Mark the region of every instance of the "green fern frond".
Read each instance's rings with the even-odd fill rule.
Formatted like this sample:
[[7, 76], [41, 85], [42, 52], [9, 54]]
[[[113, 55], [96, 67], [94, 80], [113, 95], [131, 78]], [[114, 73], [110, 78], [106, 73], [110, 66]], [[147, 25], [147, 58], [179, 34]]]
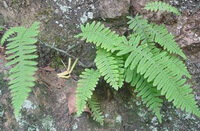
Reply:
[[104, 76], [105, 81], [110, 84], [110, 86], [117, 90], [120, 88], [121, 88], [122, 84], [122, 80], [121, 75], [123, 73], [122, 70], [123, 72], [122, 66], [123, 66], [121, 61], [119, 58], [118, 62], [113, 55], [112, 57], [112, 54], [103, 49], [99, 49], [98, 48], [97, 53], [95, 60], [96, 65], [98, 69], [101, 74], [101, 76]]
[[132, 70], [136, 68], [138, 73], [145, 76], [143, 77], [148, 80], [146, 81], [148, 82], [153, 82], [153, 86], [157, 86], [157, 90], [161, 90], [161, 95], [165, 95], [168, 101], [173, 101], [174, 106], [183, 110], [185, 110], [190, 113], [192, 113], [198, 116], [200, 116], [200, 112], [198, 108], [197, 104], [192, 94], [192, 90], [189, 85], [185, 85], [186, 80], [181, 78], [180, 75], [175, 75], [179, 73], [180, 72], [177, 72], [169, 66], [168, 62], [169, 58], [170, 58], [166, 52], [162, 52], [154, 56], [151, 52], [151, 51], [147, 45], [135, 46], [137, 45], [132, 45], [125, 43], [126, 44], [121, 44], [115, 49], [119, 50], [118, 55], [117, 53], [118, 56], [130, 54], [125, 62], [125, 67], [131, 66], [130, 67], [131, 71]]
[[[199, 110], [190, 86], [185, 84], [186, 80], [183, 76], [190, 78], [192, 78], [188, 71], [184, 63], [177, 57], [174, 55], [179, 55], [184, 58], [186, 57], [180, 48], [175, 41], [173, 35], [169, 33], [166, 27], [162, 25], [149, 24], [147, 20], [142, 18], [141, 16], [134, 17], [136, 18], [128, 17], [130, 19], [128, 23], [130, 29], [133, 29], [133, 33], [128, 38], [127, 40], [125, 36], [120, 36], [111, 31], [103, 25], [99, 23], [85, 24], [87, 25], [81, 27], [82, 32], [76, 37], [82, 37], [82, 40], [86, 40], [86, 42], [90, 42], [94, 43], [97, 47], [97, 55], [95, 61], [97, 67], [99, 72], [99, 75], [103, 76], [107, 83], [108, 83], [117, 90], [118, 88], [122, 87], [124, 79], [127, 82], [136, 87], [136, 91], [141, 98], [144, 103], [152, 110], [161, 122], [160, 109], [162, 105], [162, 99], [158, 98], [162, 95], [164, 95], [168, 101], [173, 103], [176, 107], [186, 111], [187, 112], [200, 116], [200, 110]], [[162, 48], [158, 47], [157, 44], [159, 44]], [[83, 104], [85, 106], [85, 99]], [[82, 111], [85, 107], [83, 105]], [[94, 83], [93, 87], [96, 85]], [[78, 98], [82, 99], [82, 97]]]
[[177, 15], [180, 15], [180, 13], [177, 8], [176, 8], [172, 6], [167, 3], [166, 3], [159, 1], [153, 1], [155, 2], [150, 2], [145, 5], [144, 9], [151, 11], [165, 11], [173, 13]]
[[153, 86], [152, 83], [147, 82], [146, 79], [144, 79], [142, 75], [135, 73], [137, 72], [135, 68], [135, 70], [130, 70], [130, 68], [127, 68], [126, 71], [125, 76], [126, 78], [126, 82], [131, 83], [131, 85], [136, 87], [135, 92], [139, 93], [137, 95], [139, 98], [140, 96], [142, 100], [147, 107], [154, 112], [160, 122], [162, 122], [160, 111], [162, 104], [163, 101], [162, 100], [160, 97], [161, 96], [160, 91], [157, 90], [156, 87]]
[[142, 18], [141, 16], [136, 16], [135, 18], [129, 17], [128, 18], [130, 19], [128, 23], [129, 24], [129, 28], [134, 30], [136, 34], [138, 34], [141, 38], [142, 42], [144, 40], [146, 41], [143, 43], [148, 43], [155, 42], [159, 44], [165, 49], [168, 51], [168, 52], [177, 54], [183, 57], [183, 58], [187, 58], [186, 57], [180, 48], [174, 40], [174, 39], [173, 35], [168, 32], [167, 28], [163, 25], [148, 24], [147, 20]]
[[189, 78], [191, 78], [191, 76], [187, 69], [186, 65], [182, 62], [184, 61], [182, 61], [178, 58], [174, 56], [171, 56], [168, 60], [170, 68], [171, 69], [173, 69], [179, 77], [185, 76]]
[[3, 29], [3, 26], [0, 26], [0, 31], [4, 30]]
[[88, 106], [90, 109], [92, 113], [92, 116], [93, 120], [97, 121], [98, 122], [102, 125], [104, 124], [104, 118], [103, 113], [102, 113], [100, 108], [100, 104], [95, 96], [93, 95], [91, 99], [88, 100]]
[[[142, 16], [137, 16], [139, 15], [135, 16], [134, 18], [128, 16], [127, 18], [129, 19], [128, 23], [129, 25], [129, 29], [131, 29], [135, 32], [130, 36], [128, 37], [130, 38], [135, 38], [135, 34], [135, 33], [138, 35], [140, 36], [140, 38], [143, 42], [144, 43], [148, 43], [153, 42], [153, 39], [149, 32], [150, 32], [149, 29], [150, 28], [152, 27], [149, 25], [147, 20], [142, 18]], [[133, 37], [132, 36], [133, 35]]]
[[77, 115], [80, 115], [84, 110], [86, 106], [86, 102], [92, 97], [93, 93], [94, 90], [96, 86], [101, 75], [100, 74], [98, 71], [91, 69], [85, 69], [85, 70], [80, 76], [81, 79], [78, 81], [78, 85], [76, 95], [76, 103], [77, 111]]
[[[9, 89], [11, 90], [12, 102], [14, 110], [14, 113], [16, 117], [16, 119], [19, 115], [21, 107], [26, 99], [27, 99], [28, 95], [31, 90], [30, 88], [34, 86], [34, 83], [35, 79], [33, 75], [37, 69], [36, 67], [37, 63], [33, 60], [38, 57], [38, 56], [34, 54], [36, 51], [36, 46], [35, 44], [38, 40], [34, 38], [38, 36], [39, 30], [39, 23], [35, 21], [30, 28], [20, 27], [16, 27], [12, 28], [6, 32], [1, 41], [2, 45], [6, 40], [10, 43], [7, 44], [6, 53], [8, 55], [7, 59], [10, 60], [6, 65], [9, 66], [13, 66], [13, 68], [9, 71], [10, 75], [8, 78], [12, 81], [9, 82]], [[11, 36], [12, 34], [16, 34], [16, 36], [9, 38], [10, 34]]]
[[[181, 60], [175, 56], [172, 55], [172, 56], [168, 54], [169, 58], [167, 63], [170, 69], [172, 69], [172, 70], [175, 74], [173, 75], [178, 75], [180, 77], [185, 76], [189, 78], [191, 78], [191, 76], [187, 69], [186, 65], [184, 64], [182, 60]], [[148, 47], [150, 48], [151, 52], [153, 55], [157, 55], [165, 51], [163, 51], [155, 46], [155, 44], [149, 44]]]
[[13, 27], [11, 28], [7, 31], [6, 31], [1, 40], [1, 45], [3, 45], [8, 38], [12, 35], [19, 32], [26, 30], [26, 28], [24, 27]]
[[124, 65], [124, 61], [122, 57], [116, 57], [115, 55], [115, 59], [117, 62], [119, 73], [119, 79], [118, 84], [120, 88], [123, 86], [124, 80], [124, 71], [125, 73]]
[[170, 33], [168, 32], [167, 28], [163, 25], [150, 24], [152, 25], [151, 28], [152, 26], [151, 31], [152, 35], [154, 35], [154, 39], [156, 43], [157, 42], [159, 44], [165, 49], [171, 53], [174, 53], [179, 55], [185, 59], [186, 59], [186, 56], [185, 55], [177, 44], [174, 39], [174, 36]]
[[102, 24], [100, 22], [96, 23], [97, 22], [92, 22], [91, 24], [87, 23], [84, 27], [82, 24], [81, 29], [82, 32], [75, 37], [81, 37], [82, 40], [86, 40], [86, 42], [90, 42], [95, 44], [98, 47], [100, 47], [108, 51], [113, 51], [111, 52], [115, 51], [113, 50], [116, 44], [121, 43], [121, 37], [119, 35], [112, 31], [108, 28], [107, 28]]

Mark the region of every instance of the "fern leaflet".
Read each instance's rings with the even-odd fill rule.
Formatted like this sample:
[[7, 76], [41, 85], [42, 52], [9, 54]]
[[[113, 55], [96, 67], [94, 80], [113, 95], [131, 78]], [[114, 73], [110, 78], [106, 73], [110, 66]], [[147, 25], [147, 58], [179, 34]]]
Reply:
[[91, 98], [94, 90], [100, 77], [100, 73], [99, 72], [92, 69], [87, 69], [79, 76], [82, 78], [78, 81], [78, 85], [76, 95], [76, 103], [77, 111], [77, 115], [80, 115], [84, 110], [86, 106], [86, 102]]
[[152, 83], [147, 82], [141, 75], [136, 73], [136, 70], [130, 70], [130, 68], [127, 68], [126, 71], [125, 75], [126, 79], [126, 82], [131, 83], [131, 85], [136, 87], [135, 92], [138, 92], [137, 96], [141, 98], [144, 103], [149, 108], [154, 112], [160, 122], [162, 121], [161, 118], [160, 109], [162, 105], [162, 101], [163, 102], [161, 98], [159, 98], [160, 96], [160, 91], [157, 90], [156, 87], [153, 86]]
[[187, 69], [186, 65], [178, 58], [174, 56], [170, 56], [172, 57], [169, 57], [168, 62], [168, 66], [171, 66], [169, 68], [174, 70], [179, 77], [185, 76], [189, 78], [191, 78], [191, 76]]
[[[121, 62], [120, 58], [118, 61], [117, 61], [113, 55], [109, 52], [107, 52], [103, 49], [98, 49], [97, 51], [97, 55], [95, 59], [95, 62], [98, 69], [101, 74], [101, 76], [104, 76], [104, 78], [106, 81], [106, 82], [110, 84], [110, 86], [117, 90], [122, 86], [122, 79], [120, 75], [121, 74], [123, 73], [122, 65], [123, 61]], [[122, 70], [122, 73], [121, 72]]]
[[155, 36], [154, 37], [155, 42], [156, 42], [162, 46], [165, 48], [163, 49], [165, 49], [171, 53], [175, 53], [181, 56], [186, 59], [186, 57], [180, 48], [177, 44], [174, 39], [174, 36], [168, 32], [167, 28], [163, 25], [150, 24], [153, 25], [150, 27], [153, 27], [149, 29], [151, 29], [151, 34]]
[[124, 65], [124, 61], [122, 57], [116, 57], [115, 55], [115, 59], [117, 62], [119, 73], [119, 79], [118, 84], [120, 88], [123, 86], [124, 78], [124, 71], [125, 73]]
[[111, 52], [115, 51], [113, 50], [116, 44], [121, 43], [121, 37], [120, 39], [119, 35], [112, 31], [108, 28], [107, 28], [102, 24], [100, 22], [96, 23], [97, 22], [92, 22], [91, 24], [87, 23], [84, 27], [82, 24], [81, 29], [82, 32], [75, 37], [80, 37], [83, 39], [81, 40], [86, 40], [86, 42], [90, 42], [94, 43], [97, 47], [100, 47], [108, 51], [113, 51]]
[[134, 34], [132, 34], [133, 36], [134, 37], [130, 36], [130, 38], [135, 38], [134, 35], [135, 37], [135, 34], [136, 32], [136, 34], [140, 36], [140, 38], [143, 42], [144, 43], [148, 43], [153, 42], [153, 38], [152, 38], [150, 33], [149, 28], [151, 28], [146, 19], [142, 19], [142, 16], [136, 16], [133, 18], [128, 16], [127, 18], [129, 19], [128, 23], [129, 25], [129, 29], [133, 29], [134, 33], [135, 32]]
[[4, 30], [3, 29], [3, 26], [0, 26], [0, 31]]
[[6, 31], [1, 40], [1, 45], [3, 45], [8, 38], [12, 35], [19, 32], [26, 30], [26, 28], [24, 27], [13, 27], [11, 28], [7, 31]]
[[129, 28], [134, 30], [136, 34], [140, 35], [141, 36], [141, 40], [145, 39], [145, 43], [154, 42], [155, 42], [161, 45], [165, 49], [171, 53], [174, 53], [179, 55], [183, 57], [183, 58], [187, 58], [186, 57], [180, 48], [174, 40], [174, 38], [172, 34], [170, 34], [164, 25], [162, 25], [148, 24], [146, 19], [144, 19], [140, 16], [136, 16], [135, 18], [129, 17], [128, 18], [130, 19], [128, 23], [129, 24]]
[[180, 15], [180, 13], [177, 8], [174, 7], [166, 3], [159, 1], [153, 1], [155, 2], [150, 2], [146, 4], [144, 9], [152, 11], [164, 11], [171, 12], [177, 15]]
[[[184, 64], [182, 60], [181, 60], [175, 56], [171, 55], [173, 56], [170, 56], [167, 51], [166, 53], [168, 54], [169, 58], [167, 63], [170, 69], [172, 69], [172, 70], [175, 74], [173, 75], [178, 75], [180, 77], [185, 76], [189, 78], [191, 78], [191, 76], [187, 69], [186, 65]], [[157, 55], [161, 53], [161, 52], [165, 52], [166, 51], [163, 51], [155, 46], [155, 44], [149, 44], [148, 47], [150, 48], [151, 52], [153, 55]]]
[[[2, 45], [6, 40], [8, 41], [6, 54], [9, 55], [6, 59], [10, 60], [7, 64], [7, 66], [15, 66], [10, 70], [9, 74], [10, 73], [9, 79], [12, 79], [9, 83], [9, 87], [11, 90], [12, 102], [14, 109], [14, 113], [16, 117], [18, 117], [20, 112], [21, 107], [26, 99], [27, 99], [28, 95], [31, 90], [30, 88], [34, 86], [34, 84], [35, 78], [33, 77], [34, 73], [37, 69], [36, 67], [35, 67], [38, 63], [32, 60], [38, 57], [38, 56], [34, 54], [32, 54], [36, 52], [36, 48], [35, 44], [38, 40], [34, 38], [38, 36], [39, 31], [38, 30], [39, 26], [39, 22], [35, 22], [30, 28], [20, 27], [16, 27], [12, 28], [6, 32], [1, 41]], [[16, 32], [16, 36], [14, 37], [9, 38], [10, 35], [15, 34]]]
[[98, 122], [102, 125], [104, 124], [104, 116], [101, 114], [103, 114], [100, 109], [100, 104], [95, 96], [93, 95], [91, 99], [88, 100], [88, 105], [92, 113], [92, 116], [94, 120]]
[[137, 68], [137, 73], [139, 73], [144, 76], [145, 79], [147, 79], [147, 82], [153, 82], [153, 86], [157, 86], [157, 90], [161, 90], [161, 95], [165, 95], [168, 100], [169, 101], [173, 101], [173, 103], [177, 108], [181, 108], [182, 110], [186, 110], [187, 112], [192, 113], [198, 116], [200, 116], [200, 112], [198, 108], [197, 104], [192, 94], [192, 90], [189, 85], [185, 85], [186, 80], [181, 78], [180, 75], [176, 75], [180, 72], [177, 72], [173, 69], [170, 68], [167, 63], [169, 58], [166, 52], [163, 52], [158, 54], [154, 56], [151, 52], [147, 45], [135, 46], [137, 45], [131, 45], [127, 43], [123, 44], [120, 44], [117, 49], [119, 51], [117, 55], [122, 56], [120, 55], [125, 55], [130, 54], [125, 62], [125, 67], [131, 66], [130, 67], [131, 70]]

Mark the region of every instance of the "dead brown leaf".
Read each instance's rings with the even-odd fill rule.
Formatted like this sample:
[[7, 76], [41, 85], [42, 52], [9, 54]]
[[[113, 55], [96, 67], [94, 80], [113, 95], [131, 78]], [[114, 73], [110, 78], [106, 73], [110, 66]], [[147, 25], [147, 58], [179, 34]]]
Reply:
[[[69, 90], [68, 101], [68, 105], [69, 113], [70, 115], [77, 112], [76, 105], [76, 88], [70, 88]], [[87, 106], [84, 110], [86, 112], [90, 113], [91, 115], [91, 112]]]
[[58, 78], [56, 72], [47, 71], [41, 68], [37, 71], [36, 76], [39, 82], [45, 83], [47, 86], [51, 88], [51, 87], [59, 89], [64, 87], [66, 84], [65, 82], [67, 82], [63, 79]]

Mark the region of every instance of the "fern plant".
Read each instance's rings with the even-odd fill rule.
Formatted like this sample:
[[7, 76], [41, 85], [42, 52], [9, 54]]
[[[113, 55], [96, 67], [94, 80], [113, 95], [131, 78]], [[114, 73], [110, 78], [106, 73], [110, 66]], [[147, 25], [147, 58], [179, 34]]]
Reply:
[[183, 52], [182, 52], [180, 48], [176, 43], [174, 39], [174, 36], [168, 32], [167, 28], [163, 25], [158, 25], [150, 23], [150, 25], [147, 20], [142, 18], [142, 16], [136, 16], [135, 18], [129, 17], [128, 16], [129, 21], [128, 24], [129, 24], [129, 28], [135, 31], [136, 34], [140, 35], [141, 38], [144, 39], [144, 43], [156, 42], [157, 43], [165, 49], [171, 53], [174, 53], [179, 55], [183, 57], [183, 58], [187, 58], [186, 57]]
[[110, 86], [117, 90], [122, 87], [123, 83], [123, 75], [124, 71], [123, 66], [123, 60], [118, 57], [114, 56], [109, 52], [106, 51], [102, 49], [98, 49], [95, 61], [97, 68], [101, 74], [103, 76], [104, 76], [105, 81], [110, 84]]
[[141, 97], [142, 100], [146, 106], [150, 108], [155, 114], [160, 122], [162, 121], [161, 118], [160, 109], [162, 105], [163, 100], [160, 98], [161, 94], [162, 93], [158, 90], [157, 90], [155, 86], [154, 87], [151, 81], [151, 83], [146, 80], [142, 75], [138, 74], [136, 70], [133, 71], [129, 68], [127, 68], [125, 74], [125, 81], [132, 84], [130, 85], [136, 87], [135, 92], [138, 92], [137, 97]]
[[90, 109], [91, 110], [93, 119], [98, 122], [102, 125], [104, 124], [104, 119], [102, 114], [103, 114], [101, 111], [100, 107], [100, 103], [99, 103], [97, 98], [95, 98], [97, 97], [93, 95], [91, 98], [91, 99], [88, 100], [88, 106]]
[[14, 109], [14, 113], [16, 118], [19, 116], [21, 107], [28, 96], [31, 89], [34, 85], [35, 78], [33, 77], [34, 73], [37, 69], [36, 67], [37, 63], [37, 62], [33, 60], [38, 57], [35, 53], [36, 51], [36, 47], [35, 42], [36, 44], [37, 40], [35, 37], [37, 37], [39, 32], [38, 27], [39, 29], [39, 23], [35, 21], [30, 28], [22, 27], [14, 27], [9, 29], [3, 36], [1, 40], [1, 44], [4, 44], [7, 39], [8, 43], [6, 49], [7, 60], [10, 61], [5, 65], [9, 66], [13, 66], [12, 67], [9, 72], [9, 76], [8, 78], [10, 79], [9, 86], [10, 91], [11, 89], [12, 104]]
[[150, 2], [146, 4], [144, 9], [151, 11], [164, 11], [171, 12], [177, 15], [180, 15], [180, 13], [177, 8], [174, 7], [166, 3], [159, 1], [153, 1], [155, 2]]
[[[129, 21], [128, 22], [129, 28], [133, 33], [126, 38], [125, 36], [120, 36], [99, 22], [92, 22], [91, 24], [87, 23], [85, 26], [81, 25], [81, 33], [76, 36], [87, 42], [93, 43], [97, 48], [97, 54], [95, 60], [97, 70], [87, 73], [83, 73], [79, 82], [85, 84], [78, 84], [77, 93], [77, 111], [80, 116], [87, 104], [87, 101], [91, 98], [93, 94], [92, 92], [95, 88], [99, 78], [102, 76], [106, 82], [110, 84], [111, 87], [117, 90], [123, 86], [124, 81], [128, 83], [133, 87], [135, 87], [135, 91], [147, 107], [154, 112], [160, 122], [162, 121], [161, 114], [162, 100], [161, 96], [163, 96], [176, 107], [200, 117], [200, 111], [191, 90], [190, 85], [186, 84], [186, 79], [191, 78], [186, 66], [181, 59], [186, 59], [185, 55], [181, 49], [174, 40], [174, 36], [168, 32], [167, 28], [163, 25], [159, 25], [149, 22], [141, 16], [138, 15], [133, 18], [128, 16]], [[166, 11], [178, 14], [174, 7], [164, 3], [158, 2], [154, 2], [146, 5], [145, 9], [156, 11]], [[95, 112], [93, 117], [101, 119], [99, 115], [95, 116]]]
[[81, 80], [78, 81], [78, 85], [76, 99], [77, 110], [77, 114], [80, 115], [86, 107], [86, 105], [87, 101], [91, 98], [94, 90], [97, 84], [100, 77], [100, 73], [98, 71], [91, 69], [86, 69], [82, 74], [81, 76], [80, 74]]
[[0, 26], [0, 31], [3, 31], [3, 26]]

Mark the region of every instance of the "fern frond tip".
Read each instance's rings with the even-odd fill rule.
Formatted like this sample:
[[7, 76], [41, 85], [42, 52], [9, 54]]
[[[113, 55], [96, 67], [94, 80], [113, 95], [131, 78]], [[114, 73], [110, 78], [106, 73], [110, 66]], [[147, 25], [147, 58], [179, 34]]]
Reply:
[[150, 2], [145, 5], [144, 9], [152, 11], [165, 11], [173, 13], [179, 16], [180, 15], [181, 15], [177, 8], [174, 7], [167, 3], [159, 1], [153, 1], [155, 2]]
[[95, 96], [93, 95], [91, 99], [88, 100], [88, 105], [91, 110], [93, 119], [98, 122], [103, 126], [104, 122], [104, 118], [103, 113], [102, 113], [100, 108], [100, 104]]
[[76, 103], [77, 115], [81, 115], [81, 114], [84, 110], [86, 106], [86, 104], [88, 100], [89, 99], [90, 99], [96, 86], [101, 75], [100, 74], [97, 70], [89, 69], [85, 69], [84, 73], [83, 71], [80, 77], [82, 78], [78, 81], [78, 85], [76, 95]]

